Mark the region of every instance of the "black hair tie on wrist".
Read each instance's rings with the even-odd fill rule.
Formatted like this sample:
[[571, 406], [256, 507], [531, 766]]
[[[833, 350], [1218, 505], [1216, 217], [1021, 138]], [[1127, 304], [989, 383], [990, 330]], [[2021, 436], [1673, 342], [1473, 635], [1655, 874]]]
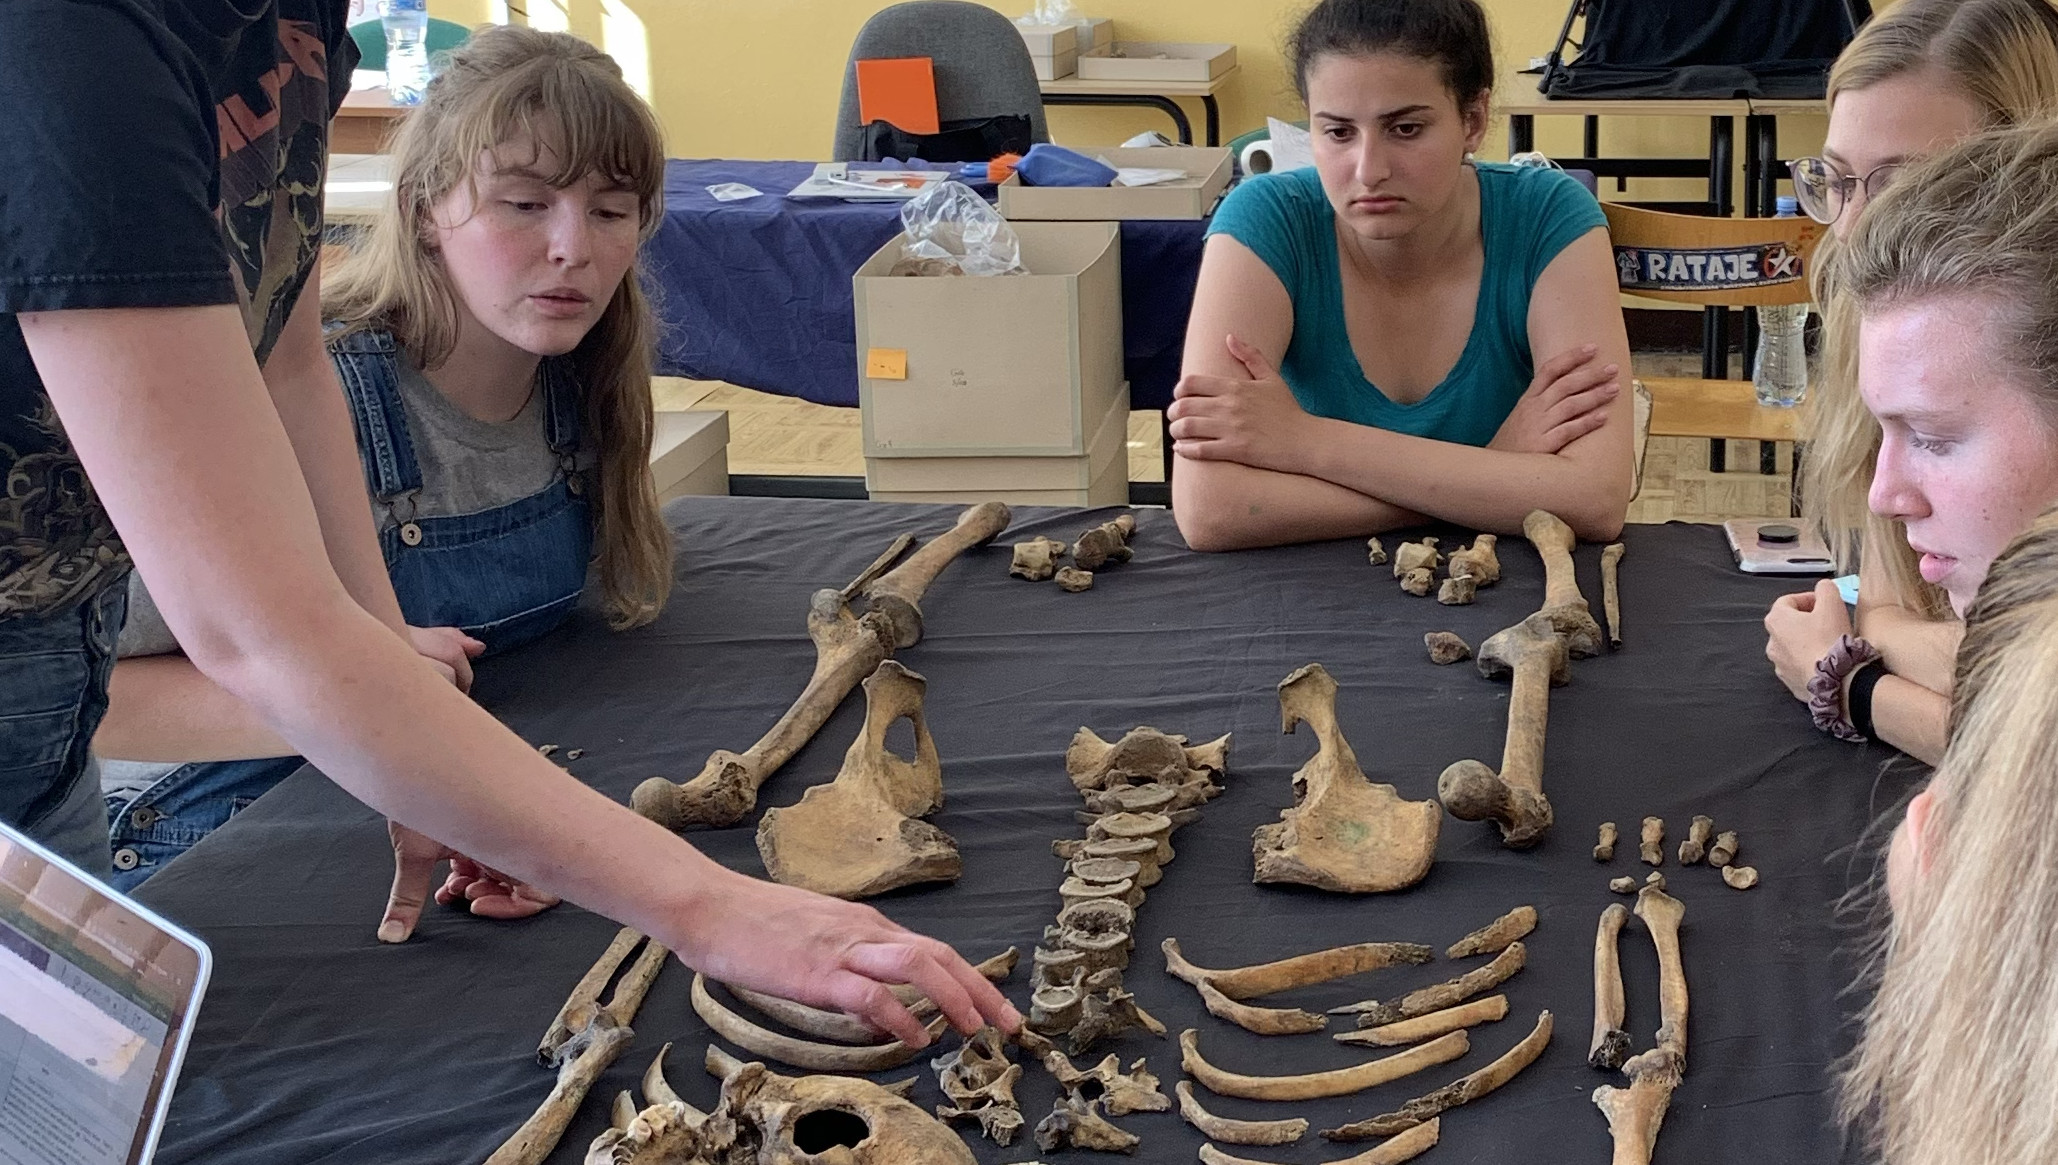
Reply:
[[1887, 674], [1887, 670], [1880, 661], [1874, 660], [1860, 667], [1850, 684], [1846, 704], [1847, 715], [1854, 728], [1867, 739], [1876, 739], [1873, 722], [1873, 689], [1882, 677]]

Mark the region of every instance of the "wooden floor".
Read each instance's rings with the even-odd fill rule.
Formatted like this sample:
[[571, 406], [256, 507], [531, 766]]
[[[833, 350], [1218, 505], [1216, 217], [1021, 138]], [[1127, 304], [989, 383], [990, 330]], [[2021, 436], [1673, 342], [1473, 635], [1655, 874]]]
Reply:
[[[730, 422], [729, 466], [733, 474], [861, 476], [864, 471], [858, 411], [757, 392], [722, 383], [657, 377], [653, 391], [659, 410], [724, 409]], [[1783, 517], [1789, 513], [1791, 447], [1779, 446], [1777, 475], [1759, 474], [1759, 453], [1755, 442], [1729, 441], [1726, 456], [1730, 471], [1715, 474], [1708, 470], [1708, 441], [1653, 437], [1647, 447], [1642, 488], [1629, 510], [1630, 521], [1656, 523], [1668, 521], [1718, 522], [1731, 517]], [[1132, 482], [1163, 481], [1159, 413], [1139, 410], [1130, 416], [1128, 449]], [[1635, 371], [1644, 376], [1698, 375], [1698, 354], [1638, 354]]]

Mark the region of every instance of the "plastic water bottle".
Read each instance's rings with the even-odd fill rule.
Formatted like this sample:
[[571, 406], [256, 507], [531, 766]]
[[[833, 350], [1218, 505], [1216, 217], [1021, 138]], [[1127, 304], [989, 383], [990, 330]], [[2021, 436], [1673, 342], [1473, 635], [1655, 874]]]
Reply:
[[420, 104], [429, 78], [426, 41], [428, 19], [426, 0], [386, 0], [382, 18], [387, 50], [386, 63], [387, 89], [393, 103], [403, 105]]
[[[1753, 379], [1756, 400], [1762, 405], [1788, 407], [1799, 404], [1805, 398], [1808, 376], [1805, 330], [1810, 305], [1803, 303], [1790, 305], [1762, 305], [1756, 308], [1759, 334]], [[1776, 218], [1798, 217], [1798, 203], [1794, 197], [1780, 196], [1776, 202]]]

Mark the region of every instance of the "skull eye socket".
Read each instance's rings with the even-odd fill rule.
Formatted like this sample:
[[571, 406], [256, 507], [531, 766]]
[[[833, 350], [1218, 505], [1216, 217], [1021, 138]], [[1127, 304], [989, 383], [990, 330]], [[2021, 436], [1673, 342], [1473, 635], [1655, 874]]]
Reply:
[[864, 1118], [855, 1113], [838, 1109], [824, 1109], [808, 1113], [798, 1118], [794, 1124], [793, 1139], [796, 1148], [807, 1154], [819, 1154], [833, 1147], [855, 1148], [870, 1136], [870, 1129]]

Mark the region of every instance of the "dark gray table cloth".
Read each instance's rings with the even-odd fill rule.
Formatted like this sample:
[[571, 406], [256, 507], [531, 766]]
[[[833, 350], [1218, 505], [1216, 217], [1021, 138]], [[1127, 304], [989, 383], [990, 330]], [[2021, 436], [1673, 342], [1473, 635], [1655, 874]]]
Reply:
[[[927, 638], [898, 657], [929, 680], [927, 713], [944, 761], [948, 804], [933, 819], [963, 850], [961, 882], [887, 895], [878, 907], [978, 959], [1013, 943], [1027, 953], [1058, 906], [1052, 839], [1081, 834], [1061, 755], [1080, 724], [1111, 738], [1140, 723], [1202, 739], [1233, 731], [1228, 791], [1174, 838], [1179, 855], [1142, 909], [1128, 987], [1174, 1030], [1197, 1025], [1206, 1055], [1231, 1071], [1286, 1074], [1344, 1066], [1375, 1054], [1315, 1036], [1257, 1038], [1206, 1015], [1192, 989], [1164, 975], [1157, 944], [1170, 934], [1203, 966], [1241, 965], [1351, 941], [1412, 940], [1442, 946], [1519, 903], [1540, 910], [1528, 968], [1509, 983], [1510, 1017], [1475, 1030], [1467, 1058], [1352, 1097], [1280, 1106], [1202, 1096], [1218, 1114], [1258, 1119], [1301, 1114], [1320, 1128], [1390, 1110], [1499, 1056], [1550, 1008], [1558, 1034], [1540, 1062], [1503, 1091], [1448, 1115], [1433, 1162], [1606, 1161], [1609, 1135], [1588, 1094], [1611, 1077], [1587, 1068], [1593, 931], [1613, 876], [1648, 872], [1635, 856], [1637, 824], [1648, 813], [1668, 821], [1666, 874], [1687, 908], [1684, 947], [1692, 994], [1688, 1075], [1663, 1126], [1658, 1162], [1826, 1161], [1848, 1152], [1830, 1121], [1829, 1063], [1848, 1046], [1853, 930], [1837, 925], [1834, 901], [1870, 867], [1855, 842], [1919, 772], [1816, 732], [1764, 663], [1761, 615], [1791, 583], [1738, 574], [1714, 526], [1632, 527], [1622, 570], [1626, 648], [1583, 662], [1553, 695], [1547, 778], [1557, 829], [1532, 853], [1504, 850], [1491, 826], [1445, 819], [1435, 868], [1405, 893], [1356, 897], [1251, 883], [1250, 833], [1291, 803], [1289, 776], [1316, 748], [1310, 731], [1281, 736], [1275, 684], [1301, 663], [1321, 661], [1339, 680], [1342, 726], [1368, 772], [1412, 798], [1432, 797], [1439, 770], [1463, 756], [1499, 764], [1508, 687], [1425, 660], [1422, 632], [1449, 627], [1474, 643], [1540, 604], [1541, 566], [1526, 542], [1503, 540], [1504, 580], [1463, 609], [1405, 595], [1354, 541], [1210, 557], [1186, 551], [1167, 512], [1141, 511], [1136, 557], [1078, 596], [1006, 577], [1007, 543], [1038, 533], [1069, 539], [1100, 518], [1073, 511], [1030, 510], [997, 543], [950, 566], [926, 598]], [[216, 1165], [480, 1160], [529, 1114], [552, 1083], [531, 1057], [541, 1030], [615, 927], [569, 904], [523, 923], [492, 923], [434, 907], [405, 947], [373, 941], [391, 865], [381, 821], [316, 772], [305, 769], [146, 885], [143, 899], [206, 937], [219, 961], [158, 1160]], [[903, 529], [934, 534], [952, 521], [952, 508], [728, 498], [675, 502], [680, 582], [655, 626], [615, 635], [591, 615], [481, 669], [476, 695], [529, 741], [585, 750], [572, 771], [618, 799], [649, 775], [691, 776], [712, 749], [746, 747], [797, 694], [813, 661], [802, 623], [809, 592], [846, 581]], [[597, 1088], [553, 1161], [579, 1161], [616, 1091], [632, 1087], [661, 1043], [675, 1040], [671, 1080], [691, 1102], [711, 1104], [716, 1086], [697, 1066], [708, 1034], [687, 1003], [689, 973], [674, 963], [641, 1009], [635, 1043]], [[1762, 885], [1742, 894], [1673, 856], [1693, 813], [1739, 830]], [[833, 774], [863, 715], [855, 695], [764, 791], [759, 807], [788, 804]], [[1370, 996], [1392, 997], [1474, 966], [1440, 958], [1426, 967], [1388, 970], [1260, 1002], [1319, 1009]], [[1647, 1048], [1658, 1022], [1655, 955], [1639, 923], [1622, 938], [1632, 1033]], [[1172, 1114], [1124, 1117], [1148, 1161], [1192, 1161], [1201, 1137]], [[717, 861], [759, 875], [754, 815], [740, 827], [691, 835]], [[1136, 1033], [1105, 1049], [1147, 1059], [1168, 1092], [1180, 1077], [1176, 1042]], [[1309, 1163], [1351, 1155], [1314, 1137], [1251, 1156]], [[1020, 1089], [1031, 1125], [1047, 1113], [1056, 1086], [1035, 1068]], [[1591, 861], [1596, 824], [1617, 820], [1625, 838], [1612, 865]], [[982, 1162], [1035, 1160], [1033, 1144], [996, 1149], [965, 1129]], [[1598, 548], [1580, 548], [1581, 581], [1599, 611]], [[885, 1079], [920, 1073], [919, 1104], [940, 1099], [925, 1060]], [[1025, 1004], [1026, 966], [1008, 987]]]

